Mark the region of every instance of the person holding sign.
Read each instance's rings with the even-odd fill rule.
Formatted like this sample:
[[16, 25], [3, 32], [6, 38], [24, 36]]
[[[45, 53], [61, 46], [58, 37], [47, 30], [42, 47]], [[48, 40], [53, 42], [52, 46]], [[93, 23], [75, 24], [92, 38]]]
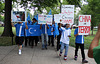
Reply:
[[[46, 24], [47, 25], [42, 25], [41, 23], [40, 28], [40, 29], [42, 33], [41, 32], [42, 44], [42, 50], [47, 49], [48, 38], [47, 29], [49, 29], [48, 25]], [[46, 41], [46, 42], [45, 43], [45, 41]]]
[[25, 33], [25, 29], [28, 29], [27, 22], [26, 23], [22, 22], [18, 22], [17, 24], [13, 25], [13, 23], [11, 23], [12, 26], [16, 28], [16, 36], [15, 40], [17, 45], [18, 45], [19, 49], [19, 55], [21, 55], [22, 43], [23, 45]]
[[78, 35], [78, 28], [76, 28], [74, 32], [74, 36], [76, 37], [75, 42], [76, 47], [75, 48], [75, 55], [74, 60], [77, 60], [78, 55], [77, 54], [79, 48], [80, 46], [82, 57], [82, 63], [88, 63], [87, 59], [86, 61], [85, 59], [84, 46], [84, 35]]
[[60, 41], [61, 43], [60, 54], [59, 55], [60, 57], [62, 53], [64, 48], [65, 48], [64, 60], [67, 60], [67, 56], [69, 44], [69, 37], [71, 37], [71, 29], [69, 28], [70, 26], [70, 24], [66, 24], [66, 27], [65, 28], [61, 27], [61, 26], [60, 24], [60, 29], [62, 32]]

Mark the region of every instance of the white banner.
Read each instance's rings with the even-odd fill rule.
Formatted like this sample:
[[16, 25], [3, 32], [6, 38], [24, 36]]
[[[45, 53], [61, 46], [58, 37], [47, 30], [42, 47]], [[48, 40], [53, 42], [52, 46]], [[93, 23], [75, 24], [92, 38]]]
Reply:
[[90, 30], [91, 26], [90, 28], [91, 22], [91, 15], [79, 15], [79, 22], [78, 29], [79, 27], [78, 32], [78, 34], [81, 35], [89, 35], [90, 34]]
[[38, 24], [47, 24], [45, 23], [49, 24], [53, 24], [52, 23], [53, 16], [51, 15], [43, 15], [39, 14], [38, 17]]
[[63, 25], [64, 24], [66, 24], [67, 23], [72, 25], [74, 22], [74, 5], [62, 5], [61, 8], [61, 13], [62, 17], [61, 17]]

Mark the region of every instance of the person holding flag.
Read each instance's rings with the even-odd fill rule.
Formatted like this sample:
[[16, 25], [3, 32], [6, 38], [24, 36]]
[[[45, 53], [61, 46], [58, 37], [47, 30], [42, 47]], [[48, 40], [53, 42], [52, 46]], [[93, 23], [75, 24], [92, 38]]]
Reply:
[[19, 48], [19, 55], [21, 55], [22, 43], [23, 45], [25, 33], [25, 29], [28, 29], [27, 22], [26, 23], [22, 22], [18, 22], [18, 24], [17, 22], [14, 26], [13, 23], [11, 23], [12, 27], [15, 27], [16, 29], [16, 36], [15, 41]]
[[[29, 42], [31, 42], [32, 46], [33, 49], [34, 43], [35, 40], [35, 46], [37, 46], [38, 40], [38, 36], [31, 36]], [[33, 21], [31, 25], [37, 25], [37, 20], [34, 18], [32, 19]]]
[[[27, 36], [26, 31], [25, 29], [25, 48], [27, 45], [27, 43], [29, 40], [30, 36]], [[29, 14], [28, 13], [27, 21], [27, 25], [31, 25], [32, 23], [31, 19]], [[29, 41], [29, 46], [30, 46], [30, 42]]]

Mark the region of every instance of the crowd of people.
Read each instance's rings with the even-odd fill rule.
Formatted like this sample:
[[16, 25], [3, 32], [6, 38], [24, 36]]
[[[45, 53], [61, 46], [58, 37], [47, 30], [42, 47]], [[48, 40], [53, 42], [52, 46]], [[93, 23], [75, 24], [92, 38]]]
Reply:
[[[71, 27], [70, 24], [66, 24], [64, 25], [60, 23], [58, 23], [58, 24], [53, 21], [52, 24], [53, 25], [41, 24], [40, 23], [41, 37], [39, 36], [25, 36], [25, 30], [29, 29], [28, 28], [28, 25], [39, 25], [37, 20], [34, 18], [33, 17], [32, 21], [23, 22], [19, 22], [13, 25], [13, 23], [11, 23], [12, 26], [16, 28], [16, 36], [15, 40], [17, 45], [18, 45], [19, 49], [19, 55], [21, 55], [22, 44], [23, 46], [24, 42], [25, 39], [25, 46], [26, 48], [28, 43], [33, 49], [34, 43], [36, 47], [38, 42], [39, 44], [40, 38], [42, 42], [42, 50], [47, 49], [49, 49], [46, 47], [52, 45], [52, 47], [56, 46], [54, 44], [54, 39], [56, 36], [57, 41], [56, 45], [57, 44], [56, 48], [58, 52], [60, 50], [59, 56], [61, 56], [63, 52], [63, 49], [65, 49], [64, 60], [67, 60], [68, 51], [69, 45], [71, 34], [72, 25]], [[89, 62], [85, 59], [84, 46], [84, 35], [78, 35], [78, 27], [77, 27], [74, 32], [74, 36], [76, 37], [75, 42], [76, 47], [75, 45], [75, 51], [74, 60], [77, 60], [78, 56], [78, 53], [77, 53], [80, 46], [82, 57], [82, 63], [87, 63]], [[51, 30], [49, 30], [49, 27], [51, 27]], [[49, 35], [49, 31], [51, 34], [52, 35]]]

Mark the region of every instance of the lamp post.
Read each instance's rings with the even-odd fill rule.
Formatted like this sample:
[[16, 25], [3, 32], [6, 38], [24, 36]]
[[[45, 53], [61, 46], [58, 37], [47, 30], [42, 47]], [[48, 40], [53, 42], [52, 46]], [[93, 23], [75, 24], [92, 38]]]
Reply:
[[64, 0], [60, 0], [60, 14], [61, 12], [61, 8], [63, 1]]

